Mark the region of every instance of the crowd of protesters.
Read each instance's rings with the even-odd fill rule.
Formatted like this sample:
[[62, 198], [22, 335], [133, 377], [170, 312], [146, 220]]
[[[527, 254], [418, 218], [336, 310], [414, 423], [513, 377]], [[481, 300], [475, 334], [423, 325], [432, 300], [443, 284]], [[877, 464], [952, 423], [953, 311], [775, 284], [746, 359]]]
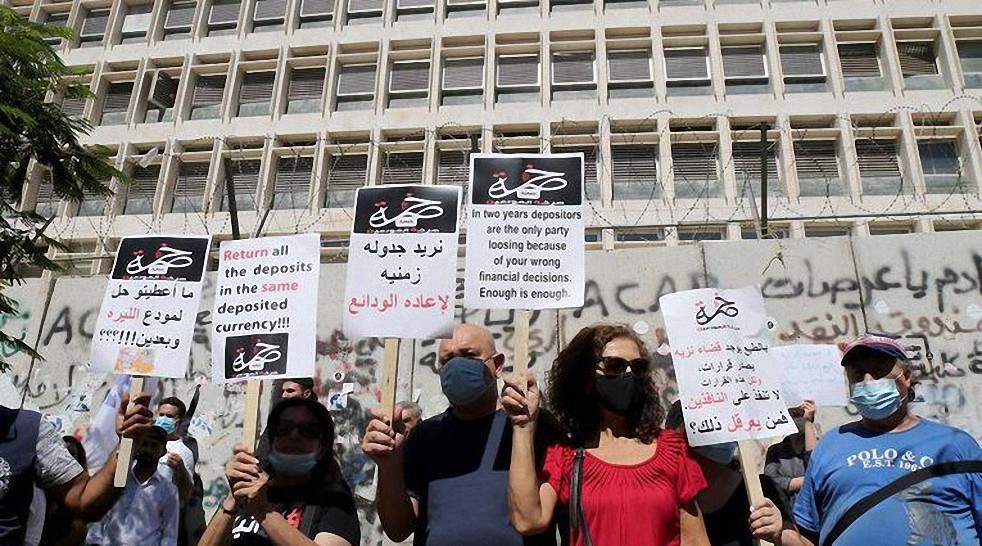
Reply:
[[[523, 545], [632, 546], [636, 545], [745, 546], [760, 538], [779, 545], [978, 545], [982, 536], [982, 448], [967, 432], [914, 415], [912, 369], [904, 348], [890, 337], [866, 334], [845, 348], [842, 363], [859, 420], [819, 434], [812, 400], [789, 410], [799, 431], [768, 448], [760, 481], [766, 498], [751, 503], [735, 442], [690, 448], [679, 403], [664, 408], [645, 342], [629, 327], [604, 323], [581, 330], [559, 353], [541, 386], [533, 374], [504, 374], [507, 364], [488, 329], [464, 323], [439, 345], [436, 368], [450, 408], [426, 420], [415, 402], [400, 402], [390, 416], [374, 409], [362, 439], [362, 450], [377, 466], [375, 506], [387, 542], [420, 546]], [[181, 527], [197, 482], [197, 447], [187, 432], [188, 411], [182, 400], [168, 396], [150, 410], [151, 395], [122, 396], [116, 412], [116, 437], [134, 440], [133, 461], [125, 488], [113, 487], [117, 458], [113, 452], [100, 468], [88, 469], [86, 451], [75, 437], [63, 437], [37, 412], [0, 407], [0, 545], [63, 545], [176, 546], [186, 544]], [[272, 408], [257, 446], [237, 445], [224, 470], [230, 488], [197, 543], [203, 546], [301, 545], [358, 546], [362, 540], [355, 499], [339, 465], [333, 416], [319, 401], [312, 378], [277, 381]]]

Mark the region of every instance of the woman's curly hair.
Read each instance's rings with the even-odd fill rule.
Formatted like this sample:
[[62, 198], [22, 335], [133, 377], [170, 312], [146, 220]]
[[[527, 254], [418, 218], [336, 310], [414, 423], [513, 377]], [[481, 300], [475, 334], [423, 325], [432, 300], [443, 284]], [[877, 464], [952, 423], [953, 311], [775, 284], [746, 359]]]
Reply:
[[600, 426], [600, 408], [588, 388], [595, 379], [596, 365], [601, 359], [605, 346], [614, 339], [625, 338], [635, 342], [645, 363], [643, 369], [632, 370], [638, 377], [643, 378], [640, 411], [628, 415], [630, 432], [644, 442], [649, 443], [655, 439], [661, 428], [664, 412], [650, 369], [650, 356], [644, 343], [635, 332], [626, 326], [618, 324], [598, 324], [581, 330], [559, 354], [554, 362], [548, 377], [548, 408], [566, 434], [576, 443], [582, 443], [596, 433]]

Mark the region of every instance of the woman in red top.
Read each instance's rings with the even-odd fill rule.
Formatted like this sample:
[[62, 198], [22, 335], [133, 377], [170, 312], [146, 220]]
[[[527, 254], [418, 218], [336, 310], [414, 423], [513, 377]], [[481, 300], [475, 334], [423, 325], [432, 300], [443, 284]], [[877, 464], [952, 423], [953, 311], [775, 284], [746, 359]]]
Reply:
[[694, 498], [707, 485], [698, 464], [694, 461], [681, 434], [660, 428], [664, 415], [650, 371], [647, 349], [637, 335], [625, 326], [604, 324], [582, 329], [557, 358], [549, 375], [548, 406], [571, 441], [566, 445], [554, 445], [547, 450], [541, 475], [536, 476], [533, 438], [541, 395], [533, 375], [507, 377], [501, 403], [511, 416], [514, 435], [509, 476], [509, 506], [513, 525], [523, 534], [536, 534], [546, 529], [554, 516], [570, 514], [571, 480], [577, 447], [586, 448], [582, 463], [580, 504], [583, 516], [578, 526], [571, 525], [571, 543], [575, 546], [709, 546], [702, 518]]

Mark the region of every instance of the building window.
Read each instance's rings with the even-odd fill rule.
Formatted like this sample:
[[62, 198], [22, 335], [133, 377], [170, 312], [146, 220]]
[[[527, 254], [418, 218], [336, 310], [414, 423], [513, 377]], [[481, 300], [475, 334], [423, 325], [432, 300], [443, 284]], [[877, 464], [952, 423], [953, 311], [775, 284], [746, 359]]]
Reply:
[[397, 21], [410, 20], [432, 20], [432, 14], [435, 8], [435, 0], [396, 0], [397, 9], [396, 14]]
[[384, 162], [381, 173], [381, 184], [421, 184], [423, 179], [423, 166], [424, 154], [421, 152], [390, 152], [386, 151], [384, 154]]
[[112, 125], [122, 125], [126, 123], [126, 119], [127, 111], [134, 86], [134, 82], [121, 82], [117, 83], [111, 83], [108, 85], [102, 108], [102, 114], [99, 125], [107, 126]]
[[389, 89], [389, 107], [412, 106], [427, 106], [429, 87], [430, 61], [397, 61], [392, 63], [390, 70]]
[[486, 0], [446, 0], [446, 9], [448, 18], [471, 15], [476, 16], [486, 10]]
[[896, 195], [902, 193], [910, 193], [911, 188], [905, 188], [899, 167], [896, 140], [857, 140], [855, 144], [857, 154], [863, 194], [868, 195]]
[[959, 149], [957, 141], [950, 139], [940, 139], [936, 140], [923, 140], [918, 142], [918, 148], [920, 160], [925, 179], [926, 194], [948, 194], [956, 192], [964, 193], [966, 184], [962, 179], [958, 150]]
[[591, 0], [551, 0], [550, 5], [550, 11], [553, 12], [584, 10], [592, 9], [594, 2]]
[[583, 180], [584, 192], [587, 199], [599, 202], [602, 198], [598, 175], [598, 146], [580, 147], [557, 147], [552, 148], [554, 153], [583, 153], [584, 157], [584, 178]]
[[793, 92], [810, 92], [827, 90], [826, 81], [826, 75], [822, 52], [820, 44], [797, 44], [793, 45], [781, 45], [780, 50], [781, 66], [787, 90]]
[[40, 183], [35, 202], [34, 212], [42, 217], [49, 218], [57, 214], [60, 200], [54, 191], [51, 171], [46, 171]]
[[172, 203], [171, 212], [178, 213], [202, 213], [203, 205], [208, 178], [209, 168], [209, 162], [180, 162]]
[[[102, 196], [88, 196], [79, 203], [76, 215], [78, 217], [86, 217], [103, 216], [105, 213], [107, 202], [110, 197]], [[103, 181], [104, 185], [108, 183], [108, 181]]]
[[723, 66], [727, 93], [762, 93], [769, 91], [769, 82], [763, 46], [737, 46], [722, 48]]
[[944, 84], [939, 75], [935, 46], [933, 42], [922, 41], [924, 42], [898, 42], [897, 47], [904, 84], [907, 89], [934, 89]]
[[484, 77], [484, 61], [483, 57], [445, 59], [443, 68], [442, 91], [442, 105], [465, 104], [478, 104], [483, 100]]
[[370, 108], [374, 99], [376, 78], [376, 63], [369, 64], [359, 64], [341, 65], [338, 77], [337, 96], [338, 110], [355, 109], [366, 109]]
[[630, 96], [640, 96], [633, 93], [624, 93], [624, 91], [634, 89], [651, 89], [653, 85], [651, 54], [649, 49], [641, 50], [622, 50], [608, 51], [607, 57], [608, 65], [608, 90], [611, 98]]
[[[44, 24], [54, 26], [67, 27], [70, 13], [66, 12], [61, 13], [48, 13], [44, 20]], [[64, 39], [56, 36], [45, 38], [45, 42], [54, 47], [60, 47], [62, 44]]]
[[536, 100], [538, 96], [540, 83], [540, 68], [538, 54], [530, 55], [503, 55], [498, 57], [496, 84], [498, 102], [526, 101]]
[[876, 43], [845, 43], [838, 45], [838, 50], [840, 66], [845, 83], [845, 91], [865, 91], [882, 90], [884, 86], [878, 53], [878, 47]]
[[271, 109], [271, 102], [275, 77], [275, 71], [263, 71], [261, 72], [248, 72], [244, 74], [239, 94], [238, 117], [263, 116], [269, 116]]
[[345, 154], [337, 156], [333, 156], [329, 158], [328, 174], [324, 202], [324, 208], [349, 208], [353, 206], [357, 188], [364, 186], [367, 178], [367, 171], [368, 159], [366, 154]]
[[95, 47], [102, 46], [106, 29], [108, 24], [110, 11], [106, 9], [89, 10], [84, 16], [79, 34], [80, 47]]
[[213, 0], [209, 10], [208, 23], [208, 35], [226, 35], [235, 34], [238, 22], [241, 2], [238, 0]]
[[529, 13], [529, 14], [537, 12], [539, 5], [539, 0], [498, 0], [497, 4], [498, 6], [499, 14], [514, 14]]
[[466, 187], [469, 181], [470, 161], [470, 151], [466, 149], [458, 150], [438, 150], [437, 183], [441, 185], [454, 185]]
[[176, 97], [178, 86], [178, 81], [162, 71], [159, 71], [154, 74], [148, 97], [146, 115], [144, 121], [148, 123], [172, 121], [174, 117], [174, 111], [176, 103]]
[[257, 0], [255, 6], [253, 14], [253, 30], [274, 30], [278, 28], [282, 28], [285, 18], [287, 4], [287, 0]]
[[335, 4], [335, 0], [301, 0], [300, 11], [300, 28], [322, 27], [331, 26], [333, 19]]
[[215, 119], [219, 118], [226, 80], [226, 75], [203, 75], [198, 77], [195, 85], [191, 102], [190, 119], [194, 120], [201, 119]]
[[310, 191], [313, 168], [313, 158], [309, 156], [286, 156], [278, 158], [274, 189], [273, 208], [278, 210], [289, 209], [307, 209], [310, 205]]
[[674, 187], [674, 195], [676, 199], [697, 199], [709, 197], [722, 197], [722, 191], [718, 171], [717, 159], [718, 155], [718, 144], [714, 142], [673, 142], [671, 146], [672, 168], [672, 176]]
[[662, 188], [658, 181], [657, 173], [658, 151], [657, 145], [615, 145], [611, 147], [612, 196], [614, 200], [646, 200], [650, 198], [659, 198], [663, 195]]
[[964, 73], [966, 87], [975, 88], [982, 88], [982, 40], [965, 40], [957, 42], [957, 48], [963, 75]]
[[121, 39], [122, 43], [140, 42], [145, 41], [150, 28], [151, 18], [152, 4], [144, 4], [142, 5], [130, 5], [126, 7], [126, 14], [124, 17], [121, 32]]
[[87, 98], [81, 97], [67, 97], [62, 100], [60, 106], [61, 110], [67, 115], [72, 118], [79, 119], [83, 117]]
[[[242, 159], [230, 161], [230, 173], [234, 186], [236, 211], [257, 211], [256, 197], [261, 169], [261, 159]], [[218, 211], [228, 211], [226, 202], [227, 194], [227, 188], [218, 197], [219, 202]]]
[[703, 47], [696, 48], [672, 48], [664, 50], [666, 81], [670, 95], [678, 95], [708, 93], [711, 83], [707, 50]]
[[552, 91], [554, 100], [591, 98], [596, 97], [596, 81], [595, 58], [594, 52], [574, 52], [552, 53]]
[[841, 178], [835, 140], [805, 140], [794, 142], [795, 163], [800, 195], [806, 197], [819, 197], [835, 195], [843, 195], [845, 190]]
[[145, 167], [136, 167], [131, 176], [131, 183], [126, 186], [126, 197], [123, 203], [123, 215], [153, 214], [153, 203], [161, 171], [161, 165], [149, 165]]
[[[761, 169], [761, 142], [754, 141], [752, 142], [732, 142], [732, 158], [737, 186], [742, 197], [751, 194], [760, 197]], [[774, 196], [785, 195], [777, 166], [777, 160], [776, 153], [779, 148], [776, 143], [766, 143], [772, 149], [766, 154], [768, 181], [768, 196]]]
[[164, 28], [164, 39], [190, 38], [197, 2], [189, 1], [176, 1], [171, 3], [165, 17]]
[[293, 68], [291, 72], [288, 90], [286, 113], [288, 114], [320, 112], [322, 102], [326, 72], [326, 68]]
[[347, 18], [349, 24], [380, 22], [384, 11], [384, 0], [348, 0]]

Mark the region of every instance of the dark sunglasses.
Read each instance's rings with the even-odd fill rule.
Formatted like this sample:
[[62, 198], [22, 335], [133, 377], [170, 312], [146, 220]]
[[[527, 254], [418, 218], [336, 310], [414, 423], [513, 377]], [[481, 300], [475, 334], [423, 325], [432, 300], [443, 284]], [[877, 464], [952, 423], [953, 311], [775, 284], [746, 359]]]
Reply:
[[310, 423], [296, 423], [289, 421], [280, 421], [273, 434], [277, 437], [285, 437], [289, 435], [296, 429], [301, 437], [308, 440], [318, 440], [321, 436], [321, 431], [318, 426]]
[[607, 376], [617, 376], [643, 369], [648, 362], [643, 358], [629, 360], [618, 357], [602, 357], [595, 368]]

